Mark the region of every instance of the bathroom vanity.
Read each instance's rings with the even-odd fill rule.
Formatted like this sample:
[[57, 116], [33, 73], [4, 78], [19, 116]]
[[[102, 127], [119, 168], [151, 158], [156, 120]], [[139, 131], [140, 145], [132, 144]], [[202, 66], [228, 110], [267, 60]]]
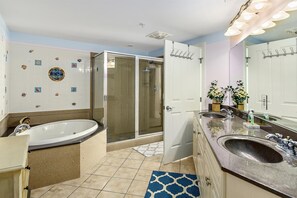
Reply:
[[16, 136], [10, 137], [0, 138], [0, 196], [7, 198], [25, 198], [29, 197], [28, 192], [29, 194], [29, 189], [28, 185], [30, 168], [27, 167], [27, 156], [28, 152], [29, 136], [25, 135], [23, 136]]
[[[243, 125], [244, 120], [236, 116], [231, 119], [205, 117], [201, 112], [196, 112], [193, 121], [193, 157], [195, 165], [196, 173], [200, 178], [200, 189], [202, 198], [251, 198], [297, 197], [297, 173], [296, 160], [275, 148], [276, 143], [265, 139], [267, 132], [261, 129], [246, 129]], [[252, 152], [250, 156], [239, 156], [242, 152], [235, 153], [234, 149], [240, 149], [250, 147], [248, 146], [227, 147], [226, 143], [228, 139], [232, 139], [228, 142], [242, 142], [246, 141], [250, 143], [260, 143], [255, 147], [259, 149], [254, 156]], [[233, 149], [231, 153], [227, 148]], [[260, 155], [263, 155], [263, 160]]]

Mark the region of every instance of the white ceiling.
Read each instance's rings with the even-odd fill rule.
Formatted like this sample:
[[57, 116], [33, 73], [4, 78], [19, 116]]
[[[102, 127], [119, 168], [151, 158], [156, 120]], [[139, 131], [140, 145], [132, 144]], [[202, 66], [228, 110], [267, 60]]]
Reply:
[[[162, 47], [163, 41], [145, 37], [149, 33], [158, 30], [174, 35], [168, 39], [176, 41], [183, 41], [219, 31], [224, 31], [241, 6], [247, 0], [24, 0], [0, 0], [0, 13], [7, 24], [10, 31], [29, 33], [39, 35], [100, 44], [121, 47], [126, 47], [130, 44], [133, 44], [135, 49], [150, 51]], [[143, 28], [139, 26], [139, 22], [145, 24]]]

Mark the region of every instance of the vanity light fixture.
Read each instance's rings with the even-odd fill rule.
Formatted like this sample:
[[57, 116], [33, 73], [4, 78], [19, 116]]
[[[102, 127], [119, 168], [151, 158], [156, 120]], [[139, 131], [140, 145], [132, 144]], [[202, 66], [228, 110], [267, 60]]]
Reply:
[[259, 35], [265, 33], [265, 30], [261, 29], [258, 29], [254, 31], [250, 34], [253, 35]]
[[297, 10], [297, 0], [294, 0], [290, 2], [285, 9], [285, 11], [292, 11]]
[[252, 12], [259, 12], [265, 9], [269, 6], [269, 4], [268, 0], [253, 0], [250, 5], [247, 9], [247, 11]]
[[266, 29], [274, 27], [276, 24], [272, 21], [270, 20], [268, 21], [264, 23], [263, 23], [261, 27], [264, 29]]
[[287, 12], [283, 11], [281, 11], [276, 14], [272, 16], [272, 21], [278, 21], [283, 20], [289, 17], [290, 16]]
[[238, 19], [238, 21], [243, 22], [247, 22], [254, 18], [255, 16], [256, 18], [256, 14], [251, 12], [245, 11], [244, 10], [241, 14], [241, 15]]
[[224, 35], [229, 37], [230, 36], [235, 36], [241, 34], [241, 31], [238, 29], [234, 27], [229, 27], [227, 31], [226, 31]]
[[[254, 22], [258, 20], [254, 18], [261, 16], [266, 15], [266, 13], [264, 13], [267, 8], [274, 8], [272, 3], [276, 1], [266, 0], [249, 0], [241, 6], [239, 11], [229, 24], [229, 28], [227, 30], [224, 35], [230, 37], [234, 36], [239, 35], [246, 30], [249, 31], [253, 31], [250, 27], [254, 25]], [[273, 27], [276, 25], [273, 21], [279, 21], [287, 18], [291, 15], [285, 11], [290, 11], [297, 10], [297, 0], [287, 0], [288, 2], [287, 6], [277, 13], [273, 15], [271, 19], [260, 26], [258, 30], [256, 30], [251, 33], [252, 35], [256, 35], [265, 33], [265, 29]], [[273, 14], [272, 12], [271, 15]]]

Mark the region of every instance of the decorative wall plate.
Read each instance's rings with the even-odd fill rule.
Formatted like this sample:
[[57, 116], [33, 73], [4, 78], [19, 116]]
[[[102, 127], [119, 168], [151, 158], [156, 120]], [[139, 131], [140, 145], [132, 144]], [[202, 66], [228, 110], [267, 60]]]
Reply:
[[64, 79], [65, 75], [65, 73], [63, 69], [59, 67], [53, 67], [49, 70], [48, 74], [49, 78], [54, 81], [60, 81]]

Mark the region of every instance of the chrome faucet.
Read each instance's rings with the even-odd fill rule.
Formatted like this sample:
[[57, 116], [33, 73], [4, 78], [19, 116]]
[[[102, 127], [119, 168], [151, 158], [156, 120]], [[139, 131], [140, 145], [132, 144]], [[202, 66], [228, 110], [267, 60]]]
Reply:
[[13, 134], [17, 134], [29, 129], [30, 129], [30, 125], [28, 124], [21, 124], [17, 126], [14, 130]]
[[295, 148], [297, 148], [297, 141], [294, 141], [288, 136], [285, 138], [282, 137], [284, 136], [278, 133], [274, 133], [276, 134], [269, 134], [265, 136], [265, 138], [270, 140], [272, 139], [277, 142], [277, 146], [276, 147], [286, 152], [287, 154], [296, 156], [296, 152]]
[[227, 115], [227, 118], [233, 118], [234, 116], [233, 115], [233, 111], [228, 109], [223, 108], [222, 107], [221, 112], [225, 111]]

